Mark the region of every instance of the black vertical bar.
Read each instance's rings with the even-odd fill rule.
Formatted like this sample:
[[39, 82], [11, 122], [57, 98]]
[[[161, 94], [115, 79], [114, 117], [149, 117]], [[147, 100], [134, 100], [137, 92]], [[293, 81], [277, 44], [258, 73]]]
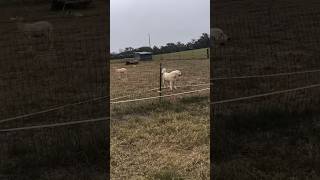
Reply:
[[[159, 82], [159, 96], [161, 96], [162, 96], [162, 63], [160, 63], [160, 74], [159, 78], [160, 76], [159, 80], [160, 84]], [[160, 97], [160, 101], [161, 101], [161, 97]]]

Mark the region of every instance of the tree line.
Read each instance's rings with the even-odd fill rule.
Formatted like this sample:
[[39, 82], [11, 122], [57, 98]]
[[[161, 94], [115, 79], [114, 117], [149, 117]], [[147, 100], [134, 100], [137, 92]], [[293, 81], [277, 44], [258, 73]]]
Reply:
[[111, 53], [111, 59], [131, 58], [134, 57], [134, 53], [137, 52], [151, 52], [154, 54], [160, 54], [177, 52], [181, 51], [192, 50], [196, 49], [207, 48], [210, 46], [210, 42], [209, 35], [206, 33], [202, 33], [202, 35], [197, 39], [193, 39], [189, 42], [185, 44], [180, 42], [174, 43], [167, 43], [166, 45], [158, 47], [157, 46], [153, 46], [153, 48], [146, 46], [137, 48], [127, 47], [123, 50], [118, 53]]

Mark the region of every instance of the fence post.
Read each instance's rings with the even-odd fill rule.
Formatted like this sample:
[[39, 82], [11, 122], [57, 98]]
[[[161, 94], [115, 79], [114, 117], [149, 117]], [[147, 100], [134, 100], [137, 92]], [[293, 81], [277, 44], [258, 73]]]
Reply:
[[[160, 63], [160, 74], [159, 78], [160, 76], [159, 81], [159, 96], [162, 96], [162, 63]], [[162, 97], [160, 97], [159, 100], [161, 102]]]

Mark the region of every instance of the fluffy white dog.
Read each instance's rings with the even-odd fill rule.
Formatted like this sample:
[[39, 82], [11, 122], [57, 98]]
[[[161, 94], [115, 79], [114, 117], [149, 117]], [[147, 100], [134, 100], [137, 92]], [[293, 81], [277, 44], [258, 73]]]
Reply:
[[229, 36], [228, 38], [228, 35], [225, 34], [222, 29], [218, 28], [211, 28], [210, 31], [210, 35], [214, 43], [215, 43], [219, 45], [225, 45], [226, 42], [230, 40]]
[[172, 88], [177, 89], [177, 87], [175, 85], [177, 78], [182, 75], [181, 71], [177, 70], [172, 71], [168, 73], [165, 67], [164, 69], [163, 67], [162, 72], [162, 83], [164, 86], [165, 89], [166, 87], [165, 82], [169, 82], [169, 86], [171, 91], [174, 89]]

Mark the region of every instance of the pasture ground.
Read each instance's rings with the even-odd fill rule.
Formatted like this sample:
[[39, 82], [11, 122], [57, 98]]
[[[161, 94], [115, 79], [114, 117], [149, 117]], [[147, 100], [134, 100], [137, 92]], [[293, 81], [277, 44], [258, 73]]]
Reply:
[[[154, 178], [167, 179], [177, 178], [188, 179], [209, 179], [209, 91], [205, 91], [200, 93], [192, 94], [174, 98], [165, 98], [159, 103], [159, 99], [111, 105], [111, 173], [112, 179], [150, 179]], [[110, 75], [111, 77], [111, 99], [127, 95], [131, 95], [123, 99], [130, 99], [155, 96], [160, 94], [156, 91], [145, 91], [159, 86], [159, 64], [162, 63], [164, 67], [170, 71], [176, 69], [181, 70], [183, 75], [178, 82], [177, 86], [201, 84], [209, 83], [209, 59], [204, 59], [182, 60], [156, 60], [148, 62], [141, 62], [136, 66], [125, 66], [124, 63], [112, 63]], [[119, 80], [113, 69], [121, 67], [128, 68], [128, 79]], [[165, 89], [163, 95], [188, 91], [199, 89], [208, 88], [209, 84], [197, 87], [182, 87], [172, 93]], [[115, 102], [122, 99], [114, 100]]]
[[285, 110], [273, 109], [275, 110], [265, 109], [254, 113], [244, 112], [240, 112], [227, 116], [220, 116], [216, 117], [215, 130], [212, 134], [214, 142], [213, 152], [214, 160], [212, 168], [214, 178], [218, 180], [233, 179], [245, 180], [248, 179], [259, 179], [263, 180], [274, 179], [308, 179], [315, 180], [320, 178], [320, 157], [320, 115], [318, 111], [308, 111], [297, 113], [293, 113]]
[[[319, 157], [320, 148], [319, 125], [320, 120], [319, 105], [319, 87], [315, 88], [235, 102], [215, 105], [211, 106], [211, 133], [213, 140], [210, 145], [213, 158], [212, 165], [213, 179], [236, 179], [240, 180], [253, 179], [319, 179], [320, 174]], [[274, 1], [258, 0], [254, 1], [248, 0], [237, 1], [231, 0], [211, 1], [211, 22], [213, 26], [221, 28], [231, 37], [231, 41], [223, 48], [211, 48], [211, 78], [224, 77], [299, 72], [320, 69], [319, 56], [319, 33], [320, 27], [319, 20], [319, 2], [313, 0], [301, 1], [278, 0]], [[320, 83], [319, 72], [291, 75], [237, 79], [229, 79], [213, 81], [211, 98], [210, 102], [296, 88]]]
[[[197, 49], [185, 51], [176, 52], [172, 53], [167, 53], [154, 55], [151, 57], [155, 60], [180, 60], [185, 59], [183, 60], [194, 59], [208, 59], [208, 54], [206, 53], [209, 53], [209, 58], [210, 56], [210, 49], [208, 48], [203, 48], [201, 49]], [[109, 62], [114, 63], [125, 62], [125, 59], [113, 59]], [[209, 50], [209, 52], [206, 51]]]
[[210, 57], [210, 53], [209, 48], [201, 48], [203, 49], [198, 49], [183, 51], [171, 53], [167, 53], [163, 54], [153, 55], [153, 59], [158, 60], [171, 60], [188, 59], [207, 59]]
[[[1, 13], [0, 22], [0, 58], [0, 120], [21, 115], [37, 112], [55, 107], [90, 99], [99, 96], [106, 96], [108, 92], [108, 68], [106, 60], [107, 34], [106, 26], [107, 20], [106, 1], [95, 1], [89, 9], [74, 11], [82, 13], [85, 17], [78, 17], [59, 12], [51, 12], [49, 1], [9, 1], [15, 4], [0, 4]], [[105, 179], [107, 174], [106, 165], [107, 144], [106, 140], [108, 131], [106, 120], [101, 122], [59, 127], [5, 132], [0, 132], [0, 179], [13, 179], [17, 180], [34, 179], [46, 179], [50, 180], [69, 179]], [[8, 121], [0, 124], [1, 129], [52, 124], [65, 122], [78, 121], [108, 116], [107, 111], [109, 104], [105, 101], [95, 101], [32, 116]], [[46, 20], [52, 23], [54, 28], [54, 42], [53, 49], [49, 50], [44, 43], [39, 41], [29, 42], [18, 32], [14, 23], [10, 22], [9, 17], [22, 16], [28, 21]], [[27, 50], [28, 44], [33, 44], [35, 51], [30, 54]]]

